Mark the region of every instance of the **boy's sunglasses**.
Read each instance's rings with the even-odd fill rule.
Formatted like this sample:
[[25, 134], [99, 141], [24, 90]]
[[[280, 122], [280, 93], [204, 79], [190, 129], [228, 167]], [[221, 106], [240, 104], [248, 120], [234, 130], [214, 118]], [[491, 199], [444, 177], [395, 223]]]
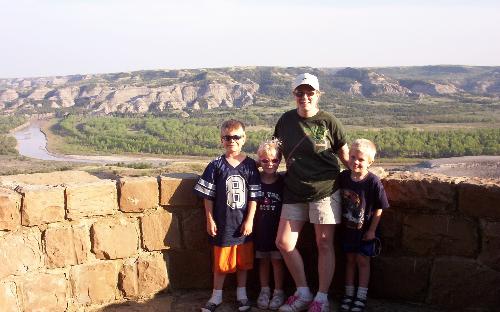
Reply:
[[296, 97], [301, 98], [305, 95], [307, 95], [307, 97], [311, 97], [314, 96], [315, 92], [316, 91], [305, 91], [307, 92], [301, 91], [294, 91], [293, 93]]
[[265, 159], [260, 159], [260, 161], [261, 163], [266, 164], [270, 162], [272, 162], [274, 164], [278, 163], [281, 161], [278, 159], [271, 159], [273, 160]]
[[244, 136], [234, 135], [225, 135], [221, 137], [223, 138], [221, 139], [223, 139], [228, 142], [232, 140], [235, 140], [236, 141], [242, 138]]

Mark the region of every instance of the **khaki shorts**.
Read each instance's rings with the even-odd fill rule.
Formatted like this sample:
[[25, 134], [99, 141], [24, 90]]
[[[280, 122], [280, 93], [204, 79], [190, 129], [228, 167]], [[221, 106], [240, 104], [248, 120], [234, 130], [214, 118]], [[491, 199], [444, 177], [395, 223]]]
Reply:
[[341, 224], [341, 201], [340, 192], [338, 189], [335, 193], [328, 197], [312, 202], [288, 204], [283, 204], [282, 208], [281, 217], [283, 219], [299, 221], [308, 221], [314, 224]]

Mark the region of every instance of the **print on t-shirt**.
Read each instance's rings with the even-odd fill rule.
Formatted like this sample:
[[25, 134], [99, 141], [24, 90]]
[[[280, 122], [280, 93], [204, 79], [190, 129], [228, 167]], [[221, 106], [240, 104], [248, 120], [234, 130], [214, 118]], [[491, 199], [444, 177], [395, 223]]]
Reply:
[[326, 126], [322, 124], [314, 124], [310, 126], [306, 124], [304, 124], [303, 128], [304, 132], [312, 141], [315, 145], [318, 151], [322, 151], [327, 149], [330, 147], [328, 143], [329, 143], [328, 139], [327, 138], [328, 130]]
[[245, 182], [241, 176], [237, 175], [230, 175], [226, 180], [226, 184], [227, 206], [233, 209], [241, 209], [244, 207], [247, 197], [246, 193]]
[[341, 189], [342, 202], [342, 206], [343, 216], [346, 221], [346, 227], [354, 229], [361, 229], [363, 226], [365, 215], [365, 205], [362, 201], [360, 197], [356, 192], [346, 189]]

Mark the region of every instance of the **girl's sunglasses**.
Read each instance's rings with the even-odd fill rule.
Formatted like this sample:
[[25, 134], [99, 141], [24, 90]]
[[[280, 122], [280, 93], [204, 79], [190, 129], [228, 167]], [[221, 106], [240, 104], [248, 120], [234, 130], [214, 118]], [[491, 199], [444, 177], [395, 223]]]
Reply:
[[271, 159], [273, 160], [265, 159], [260, 159], [260, 161], [261, 163], [266, 164], [270, 162], [272, 162], [274, 164], [278, 163], [281, 161], [278, 159]]

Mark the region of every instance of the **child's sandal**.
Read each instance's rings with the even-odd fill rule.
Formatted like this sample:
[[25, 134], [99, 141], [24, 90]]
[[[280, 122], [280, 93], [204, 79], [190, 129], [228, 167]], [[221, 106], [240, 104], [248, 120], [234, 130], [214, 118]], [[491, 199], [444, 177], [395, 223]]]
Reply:
[[211, 302], [207, 302], [204, 307], [201, 308], [201, 312], [214, 312], [220, 305], [221, 304], [216, 304]]
[[251, 305], [248, 299], [244, 299], [242, 300], [237, 300], [238, 310], [239, 311], [243, 312], [250, 311], [251, 309]]
[[346, 312], [350, 311], [354, 298], [353, 296], [344, 295], [341, 300], [340, 303], [340, 311], [345, 312]]
[[353, 301], [350, 312], [351, 311], [354, 312], [364, 312], [366, 304], [366, 299], [361, 299], [357, 298]]

